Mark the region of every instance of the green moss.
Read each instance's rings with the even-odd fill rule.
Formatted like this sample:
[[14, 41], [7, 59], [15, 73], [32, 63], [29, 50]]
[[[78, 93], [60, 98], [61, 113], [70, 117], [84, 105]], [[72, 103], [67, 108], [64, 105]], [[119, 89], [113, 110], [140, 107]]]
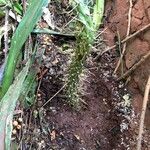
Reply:
[[67, 90], [67, 94], [69, 98], [69, 102], [73, 107], [78, 108], [80, 107], [80, 98], [79, 94], [80, 92], [78, 86], [79, 88], [79, 77], [82, 72], [84, 67], [83, 64], [84, 64], [87, 57], [89, 53], [90, 47], [90, 46], [87, 39], [89, 39], [85, 36], [82, 36], [87, 34], [83, 34], [79, 37], [77, 37], [77, 45], [75, 50], [75, 54], [73, 58], [72, 57], [72, 61], [71, 64], [69, 68], [68, 83]]
[[[104, 8], [104, 0], [96, 0], [95, 3], [90, 3], [90, 1], [86, 0], [73, 0], [75, 1], [71, 1], [73, 7], [76, 7], [76, 12], [78, 15], [78, 19], [76, 28], [77, 28], [81, 31], [79, 35], [76, 36], [77, 42], [76, 40], [76, 45], [74, 57], [72, 59], [71, 66], [70, 64], [69, 70], [67, 92], [69, 99], [69, 103], [74, 106], [72, 107], [79, 108], [80, 106], [80, 91], [79, 87], [80, 83], [79, 84], [80, 78], [80, 76], [83, 71], [83, 65], [85, 62], [85, 61], [89, 54], [91, 46], [94, 42], [96, 35], [96, 33], [98, 29], [102, 19]], [[91, 6], [88, 5], [91, 4]]]

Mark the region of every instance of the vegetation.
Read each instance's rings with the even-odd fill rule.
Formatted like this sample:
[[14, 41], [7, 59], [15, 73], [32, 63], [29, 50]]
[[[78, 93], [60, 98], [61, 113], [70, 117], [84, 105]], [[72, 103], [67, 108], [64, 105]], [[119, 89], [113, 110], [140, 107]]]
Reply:
[[[150, 87], [149, 66], [149, 60], [150, 52], [148, 48], [149, 42], [149, 33], [150, 23], [145, 25], [148, 19], [145, 13], [148, 10], [147, 3], [139, 3], [138, 0], [133, 4], [132, 0], [127, 1], [123, 4], [118, 1], [117, 4], [110, 1], [106, 1], [106, 5], [104, 29], [102, 33], [106, 31], [105, 38], [108, 44], [95, 38], [100, 36], [99, 29], [101, 27], [104, 10], [104, 0], [0, 0], [0, 98], [0, 148], [8, 150], [13, 149], [30, 149], [43, 149], [50, 145], [50, 149], [57, 149], [57, 143], [62, 145], [64, 144], [77, 143], [77, 147], [81, 144], [82, 148], [92, 149], [103, 149], [103, 143], [109, 149], [115, 149], [122, 147], [130, 148], [129, 145], [135, 146], [132, 141], [137, 134], [137, 125], [133, 126], [129, 132], [125, 132], [133, 121], [137, 123], [139, 118], [136, 114], [139, 114], [139, 109], [141, 105], [141, 96], [138, 92], [138, 88], [143, 92], [145, 91], [139, 129], [139, 134], [137, 138], [137, 149], [146, 148], [149, 140], [149, 131], [144, 129], [144, 120], [148, 120], [144, 113], [147, 112], [147, 104], [149, 96]], [[133, 103], [125, 87], [128, 82], [132, 81], [132, 75], [135, 83], [130, 85], [131, 93], [133, 93]], [[141, 18], [134, 19], [138, 14], [138, 10], [134, 8], [141, 8], [145, 9], [139, 13], [145, 19], [144, 24]], [[89, 96], [85, 102], [82, 96], [84, 90]], [[85, 70], [92, 70], [93, 71], [88, 78]], [[122, 74], [119, 78], [115, 79], [117, 72]], [[81, 108], [83, 103], [87, 105], [86, 110]], [[120, 57], [115, 69], [115, 62], [118, 58], [116, 57]], [[111, 45], [114, 40], [115, 44], [107, 48], [107, 44]], [[127, 33], [120, 31], [126, 27]], [[124, 19], [120, 19], [120, 16], [128, 16]], [[105, 144], [100, 138], [101, 137], [105, 139]], [[130, 30], [134, 27], [135, 29], [134, 33]], [[100, 65], [95, 62], [100, 59]], [[109, 53], [109, 51], [113, 49], [117, 50]], [[57, 125], [59, 131], [54, 130]], [[133, 113], [135, 108], [135, 115], [133, 119]], [[141, 33], [143, 38], [138, 38]], [[122, 11], [118, 11], [121, 5]], [[70, 145], [76, 149], [76, 145]], [[116, 144], [118, 147], [111, 147]], [[138, 72], [143, 72], [139, 76]], [[99, 49], [105, 49], [100, 52]], [[120, 139], [118, 137], [127, 137]], [[110, 4], [115, 7], [108, 6]], [[135, 24], [138, 20], [138, 25]], [[37, 137], [42, 134], [42, 137]], [[81, 142], [78, 145], [77, 141]]]
[[[1, 123], [0, 123], [0, 132], [3, 138], [5, 138], [2, 140], [1, 141], [5, 141], [5, 145], [2, 143], [6, 149], [10, 149], [11, 131], [12, 131], [12, 124], [11, 123], [12, 121], [14, 109], [15, 109], [16, 103], [21, 93], [22, 92], [29, 91], [29, 87], [31, 88], [30, 86], [28, 86], [28, 89], [25, 88], [26, 87], [26, 84], [32, 83], [31, 81], [35, 79], [36, 75], [37, 72], [35, 71], [32, 72], [31, 71], [28, 73], [29, 67], [31, 67], [34, 62], [32, 59], [33, 57], [31, 57], [33, 55], [34, 56], [35, 51], [33, 51], [33, 54], [29, 54], [29, 55], [32, 55], [24, 61], [27, 61], [26, 66], [22, 69], [22, 71], [17, 75], [17, 77], [15, 78], [14, 74], [15, 75], [16, 66], [19, 60], [19, 56], [21, 55], [21, 49], [30, 34], [35, 26], [42, 14], [42, 9], [47, 6], [48, 2], [47, 0], [39, 0], [38, 2], [37, 0], [32, 0], [25, 14], [23, 17], [16, 30], [11, 40], [11, 45], [9, 50], [9, 53], [7, 58], [5, 58], [6, 60], [5, 61], [6, 63], [0, 93], [1, 102], [0, 102], [0, 114]], [[9, 6], [9, 3], [3, 3]], [[3, 136], [6, 134], [6, 137]], [[13, 80], [15, 78], [14, 83]], [[2, 2], [5, 2], [5, 1], [2, 1]], [[13, 5], [15, 7], [15, 5]], [[24, 88], [24, 90], [22, 90]], [[26, 58], [26, 57], [23, 57]], [[13, 82], [13, 85], [12, 82]]]
[[80, 104], [79, 90], [78, 85], [79, 87], [79, 79], [81, 74], [83, 70], [83, 66], [86, 59], [89, 54], [92, 44], [94, 44], [94, 41], [97, 34], [98, 29], [101, 23], [102, 18], [104, 9], [104, 1], [102, 0], [96, 0], [95, 4], [90, 1], [80, 0], [74, 0], [76, 1], [71, 1], [72, 6], [76, 8], [76, 12], [78, 15], [78, 19], [79, 21], [77, 23], [78, 30], [78, 34], [76, 36], [76, 47], [74, 56], [72, 59], [72, 61], [69, 70], [68, 83], [67, 92], [69, 97], [69, 101], [74, 107], [79, 108]]
[[[51, 34], [61, 35], [59, 32], [54, 31], [46, 29], [41, 30], [37, 29], [33, 30], [42, 14], [43, 7], [46, 7], [48, 4], [48, 0], [36, 0], [28, 1], [28, 6], [25, 14], [23, 16], [23, 5], [18, 1], [0, 0], [0, 17], [6, 16], [6, 8], [12, 10], [15, 15], [19, 15], [22, 17], [21, 21], [18, 25], [11, 39], [10, 45], [9, 52], [6, 58], [3, 66], [4, 70], [1, 69], [2, 78], [0, 90], [0, 133], [3, 139], [0, 142], [5, 141], [4, 143], [0, 143], [0, 145], [3, 145], [6, 149], [10, 149], [12, 126], [13, 113], [15, 109], [18, 99], [20, 99], [25, 103], [31, 105], [29, 98], [27, 101], [28, 96], [33, 101], [36, 90], [37, 85], [36, 76], [38, 72], [38, 68], [41, 61], [41, 57], [45, 50], [43, 49], [40, 57], [37, 57], [37, 51], [39, 50], [39, 46], [37, 42], [31, 42], [28, 48], [22, 51], [24, 45], [29, 39], [31, 32], [37, 33], [47, 32]], [[69, 99], [69, 103], [76, 108], [79, 108], [80, 104], [80, 98], [78, 86], [79, 84], [79, 79], [84, 67], [83, 66], [85, 61], [89, 54], [91, 47], [94, 43], [95, 38], [102, 19], [104, 8], [104, 0], [98, 0], [94, 1], [88, 0], [75, 0], [70, 2], [71, 6], [75, 9], [74, 13], [78, 16], [77, 20], [74, 25], [76, 31], [75, 38], [76, 36], [76, 47], [74, 51], [74, 56], [70, 59], [72, 60], [69, 69], [67, 85], [67, 95]], [[6, 29], [1, 28], [0, 33], [1, 33], [0, 38], [1, 39]], [[24, 65], [18, 69], [17, 64], [23, 62], [21, 61], [25, 61]], [[75, 36], [73, 34], [61, 34], [65, 36]], [[34, 62], [38, 63], [36, 67], [32, 65], [36, 63]], [[32, 93], [30, 97], [28, 93]]]

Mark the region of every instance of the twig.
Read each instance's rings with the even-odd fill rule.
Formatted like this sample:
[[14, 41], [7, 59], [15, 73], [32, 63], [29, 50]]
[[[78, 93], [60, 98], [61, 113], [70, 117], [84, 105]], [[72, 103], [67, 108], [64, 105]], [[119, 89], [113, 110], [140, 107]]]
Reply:
[[63, 26], [63, 28], [64, 30], [66, 26], [67, 27], [71, 22], [77, 18], [77, 15], [75, 16], [68, 22]]
[[[132, 5], [132, 0], [130, 0], [130, 5], [128, 15], [128, 25], [127, 30], [126, 37], [128, 37], [130, 33], [131, 23], [131, 18], [133, 3]], [[126, 50], [127, 43], [125, 42], [123, 45], [123, 49], [119, 60], [113, 74], [115, 74], [117, 71], [120, 65]]]
[[116, 80], [119, 81], [126, 78], [127, 77], [138, 67], [150, 56], [150, 51], [140, 59], [140, 61], [135, 64], [125, 73], [120, 77]]
[[[150, 27], [150, 23], [148, 24], [142, 28], [140, 29], [136, 32], [127, 37], [121, 41], [121, 45], [122, 44], [128, 41], [142, 32], [146, 30]], [[94, 58], [95, 61], [99, 59], [99, 57], [100, 57], [105, 53], [117, 47], [115, 46], [117, 45], [114, 45], [110, 47], [105, 50], [101, 53], [98, 54], [96, 58], [95, 56], [95, 60]]]
[[42, 108], [46, 105], [55, 97], [57, 96], [55, 95], [57, 95], [64, 89], [67, 84], [68, 83], [65, 84], [52, 96], [47, 102], [42, 105], [40, 109]]
[[104, 29], [98, 33], [95, 39], [96, 39], [102, 35], [104, 33], [105, 33], [108, 28], [108, 27]]
[[5, 12], [5, 26], [4, 39], [4, 43], [5, 47], [4, 51], [5, 55], [5, 59], [6, 59], [8, 50], [8, 29], [9, 21], [8, 23], [9, 15], [9, 11], [8, 7], [6, 7]]
[[26, 2], [26, 0], [22, 0], [23, 8], [24, 14], [25, 12], [27, 7]]
[[[120, 57], [122, 53], [121, 52], [121, 40], [120, 35], [118, 30], [117, 31], [118, 44], [118, 46]], [[121, 60], [121, 76], [123, 73], [123, 62]]]
[[150, 88], [150, 74], [145, 88], [145, 90], [143, 102], [142, 110], [140, 120], [139, 132], [138, 136], [137, 145], [137, 150], [141, 150], [141, 144], [143, 131], [144, 125], [145, 114], [148, 100]]

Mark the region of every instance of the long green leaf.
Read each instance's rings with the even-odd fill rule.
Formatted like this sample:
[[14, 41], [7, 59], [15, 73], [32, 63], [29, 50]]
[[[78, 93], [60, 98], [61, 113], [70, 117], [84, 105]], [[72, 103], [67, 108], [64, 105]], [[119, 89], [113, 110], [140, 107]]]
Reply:
[[42, 15], [42, 11], [43, 7], [47, 6], [48, 2], [48, 0], [32, 0], [32, 1], [26, 12], [26, 13], [20, 23], [13, 37], [12, 37], [10, 50], [9, 51], [8, 60], [6, 66], [5, 72], [4, 74], [4, 78], [2, 84], [2, 88], [0, 92], [0, 98], [2, 98], [8, 89], [12, 82], [14, 77], [14, 73], [17, 61], [20, 51], [20, 50], [25, 42], [29, 35], [32, 31], [35, 25], [41, 16]]
[[7, 92], [3, 98], [0, 103], [0, 141], [1, 149], [4, 149], [9, 150], [10, 148], [11, 136], [12, 128], [12, 124], [13, 114], [16, 104], [17, 101], [20, 95], [24, 80], [27, 75], [29, 67], [30, 61], [28, 61], [27, 64], [21, 72], [19, 73], [14, 82], [10, 87]]

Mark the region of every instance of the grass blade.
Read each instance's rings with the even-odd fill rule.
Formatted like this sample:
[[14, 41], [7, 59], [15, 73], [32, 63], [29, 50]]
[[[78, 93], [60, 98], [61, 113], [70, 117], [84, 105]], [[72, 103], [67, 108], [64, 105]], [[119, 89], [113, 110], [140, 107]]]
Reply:
[[94, 27], [97, 31], [99, 27], [99, 26], [101, 23], [103, 17], [104, 9], [104, 0], [96, 0], [96, 4], [94, 6], [93, 17]]
[[[19, 73], [14, 82], [10, 87], [5, 95], [2, 99], [0, 103], [0, 136], [0, 141], [1, 149], [4, 149], [9, 150], [10, 148], [11, 136], [12, 128], [12, 124], [13, 114], [16, 104], [17, 101], [20, 95], [24, 80], [27, 75], [29, 67], [30, 61], [28, 61], [26, 65], [20, 73]], [[6, 134], [6, 138], [5, 136]]]
[[32, 31], [35, 25], [41, 16], [42, 15], [42, 11], [43, 7], [47, 6], [48, 2], [48, 0], [32, 0], [32, 1], [20, 23], [13, 37], [12, 37], [10, 50], [9, 51], [8, 60], [6, 66], [5, 73], [4, 71], [4, 76], [2, 84], [2, 88], [0, 92], [0, 98], [2, 98], [8, 89], [12, 82], [14, 77], [14, 73], [17, 61], [20, 51], [20, 50], [25, 42], [29, 35]]

